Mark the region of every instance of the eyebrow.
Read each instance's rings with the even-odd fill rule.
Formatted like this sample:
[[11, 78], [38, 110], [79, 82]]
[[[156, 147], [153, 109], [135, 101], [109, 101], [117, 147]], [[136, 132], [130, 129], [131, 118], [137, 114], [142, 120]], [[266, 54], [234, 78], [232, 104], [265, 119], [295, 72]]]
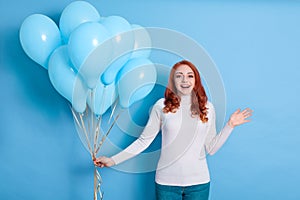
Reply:
[[[177, 72], [174, 74], [184, 74], [181, 72]], [[186, 74], [195, 74], [193, 72], [189, 72]]]

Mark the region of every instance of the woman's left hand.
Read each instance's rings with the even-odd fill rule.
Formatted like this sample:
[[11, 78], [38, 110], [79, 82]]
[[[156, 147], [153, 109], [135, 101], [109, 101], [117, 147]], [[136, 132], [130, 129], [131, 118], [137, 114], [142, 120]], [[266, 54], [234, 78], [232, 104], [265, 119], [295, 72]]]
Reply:
[[239, 109], [234, 112], [231, 116], [229, 122], [228, 120], [228, 125], [233, 128], [236, 126], [246, 123], [250, 121], [249, 119], [246, 119], [252, 116], [252, 110], [250, 108], [246, 108], [246, 109], [242, 111]]

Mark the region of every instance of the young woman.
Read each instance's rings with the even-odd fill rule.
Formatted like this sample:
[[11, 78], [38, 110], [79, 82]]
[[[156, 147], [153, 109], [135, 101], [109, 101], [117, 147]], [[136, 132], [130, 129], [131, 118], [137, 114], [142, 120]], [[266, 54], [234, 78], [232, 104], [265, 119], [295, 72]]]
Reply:
[[249, 108], [242, 111], [239, 109], [232, 114], [229, 120], [219, 134], [216, 133], [215, 121], [216, 121], [214, 106], [208, 100], [197, 69], [191, 62], [184, 60], [175, 64], [171, 70], [168, 85], [165, 92], [165, 98], [157, 101], [153, 107], [148, 122], [139, 138], [124, 150], [110, 158], [106, 157], [99, 157], [94, 160], [94, 164], [100, 167], [109, 167], [120, 163], [140, 153], [148, 147], [157, 135], [160, 130], [162, 134], [162, 143], [160, 159], [157, 166], [155, 179], [156, 185], [156, 196], [158, 200], [175, 200], [179, 199], [200, 200], [207, 200], [209, 196], [210, 177], [206, 159], [206, 154], [212, 155], [220, 149], [231, 133], [234, 127], [248, 122], [252, 112]]

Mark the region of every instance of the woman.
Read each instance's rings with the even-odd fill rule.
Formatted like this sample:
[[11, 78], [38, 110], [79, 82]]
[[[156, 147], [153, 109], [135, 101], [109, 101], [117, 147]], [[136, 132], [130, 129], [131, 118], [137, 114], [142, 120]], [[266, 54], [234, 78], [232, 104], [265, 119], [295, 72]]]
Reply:
[[239, 108], [231, 116], [229, 120], [219, 134], [216, 134], [215, 120], [216, 122], [214, 106], [208, 100], [200, 78], [199, 72], [191, 62], [184, 60], [175, 64], [171, 70], [168, 85], [165, 92], [165, 98], [157, 101], [152, 110], [148, 122], [139, 138], [124, 150], [110, 158], [106, 157], [100, 157], [95, 159], [94, 164], [100, 167], [109, 167], [120, 163], [138, 154], [147, 148], [161, 129], [162, 135], [162, 143], [160, 159], [157, 166], [155, 179], [156, 185], [156, 196], [158, 200], [175, 200], [179, 199], [200, 200], [207, 200], [209, 195], [210, 176], [206, 160], [206, 153], [212, 155], [220, 149], [231, 133], [234, 127], [250, 121], [247, 118], [251, 116], [251, 109], [246, 109], [241, 112]]

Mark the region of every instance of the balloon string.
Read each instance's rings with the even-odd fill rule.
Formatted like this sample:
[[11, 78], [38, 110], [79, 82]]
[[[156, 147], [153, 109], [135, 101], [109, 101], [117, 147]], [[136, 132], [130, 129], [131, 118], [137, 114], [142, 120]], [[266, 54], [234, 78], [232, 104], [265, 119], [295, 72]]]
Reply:
[[[103, 135], [100, 142], [98, 144], [98, 138], [101, 132], [101, 127], [102, 117], [104, 116], [100, 115], [99, 117], [93, 116], [96, 115], [92, 112], [89, 112], [88, 108], [86, 109], [84, 113], [80, 113], [76, 112], [72, 106], [71, 110], [77, 126], [78, 126], [80, 131], [85, 137], [89, 151], [93, 160], [96, 158], [96, 155], [100, 149], [104, 142], [107, 137], [111, 131], [116, 122], [120, 116], [121, 113], [117, 115], [113, 122], [110, 126], [108, 130], [105, 135]], [[105, 194], [101, 190], [102, 179], [100, 174], [98, 171], [96, 166], [95, 165], [94, 172], [94, 200], [103, 200], [103, 195]], [[115, 112], [118, 101], [116, 101], [112, 110], [112, 113], [110, 117], [109, 122], [110, 122], [114, 113]], [[93, 149], [90, 139], [92, 138], [88, 136], [94, 133], [94, 140]], [[104, 92], [102, 96], [101, 104], [101, 108], [102, 110], [104, 105], [103, 100], [104, 96], [105, 92]], [[92, 106], [94, 106], [93, 92], [92, 90], [91, 96], [92, 102]], [[78, 117], [78, 115], [80, 117], [80, 121]], [[88, 126], [86, 129], [86, 125]]]
[[73, 107], [70, 106], [73, 116], [74, 120], [75, 118], [76, 123], [81, 130], [82, 128], [79, 121], [77, 116], [73, 108]]
[[[95, 149], [100, 149], [99, 145], [97, 148], [97, 143], [98, 139], [101, 129], [102, 115], [95, 119], [97, 119], [95, 130], [94, 127], [94, 115], [92, 112], [92, 125], [93, 129], [92, 130], [94, 133], [94, 146], [93, 159], [95, 158], [98, 151]], [[95, 165], [94, 172], [94, 200], [97, 200], [98, 198], [98, 193], [101, 200], [103, 199], [103, 194], [104, 194], [101, 190], [101, 188], [102, 180], [99, 172], [98, 171], [96, 166]], [[101, 102], [100, 112], [101, 110], [101, 113], [104, 105], [103, 99], [104, 101], [105, 92], [105, 88], [100, 102]], [[91, 100], [92, 98], [91, 104], [94, 109], [94, 96], [93, 98], [94, 93], [92, 89], [91, 96]]]
[[83, 114], [81, 114], [79, 115], [81, 120], [81, 124], [83, 128], [83, 129], [86, 139], [90, 153], [93, 159], [93, 155], [89, 139], [88, 138], [87, 130], [86, 129], [83, 119]]
[[97, 190], [100, 196], [100, 199], [102, 200], [103, 198], [104, 192], [101, 191], [102, 178], [100, 174], [96, 168], [97, 180], [98, 180], [97, 189]]
[[95, 166], [94, 171], [94, 200], [97, 200], [97, 195], [98, 197], [97, 193], [98, 193], [97, 189], [98, 181], [96, 172], [97, 170]]
[[95, 165], [94, 172], [94, 200], [97, 200], [98, 196], [99, 193], [100, 200], [102, 200], [104, 195], [104, 191], [103, 193], [101, 190], [102, 179], [100, 174], [99, 171], [98, 171], [96, 166]]
[[116, 122], [120, 115], [119, 113], [117, 116], [109, 128], [109, 129], [106, 133], [102, 138], [100, 142], [99, 141], [99, 145], [95, 152], [97, 154], [100, 149], [100, 148], [108, 135], [109, 135], [110, 132]]
[[[81, 120], [81, 124], [79, 121], [76, 113], [78, 112], [76, 111], [75, 111], [73, 107], [70, 106], [72, 113], [74, 120], [75, 118], [76, 124], [79, 128], [81, 133], [82, 132], [86, 133], [86, 131], [84, 126], [84, 122], [82, 118], [82, 114], [79, 113], [80, 118]], [[92, 156], [93, 159], [92, 149], [91, 149], [89, 144], [89, 140], [87, 136], [87, 134], [85, 134], [85, 138], [88, 145], [89, 151]]]
[[[91, 121], [91, 129], [89, 129], [89, 131], [92, 135], [93, 132], [95, 135], [94, 122], [94, 114], [95, 113], [91, 112], [91, 120], [88, 121]], [[91, 107], [94, 108], [94, 89], [92, 89], [90, 94], [91, 100]], [[95, 148], [95, 142], [94, 144], [94, 150]]]
[[95, 144], [94, 148], [95, 152], [94, 151], [96, 157], [97, 151], [98, 153], [97, 149], [101, 147], [97, 146], [97, 143], [99, 135], [101, 130], [99, 129], [102, 127], [100, 127], [102, 119], [102, 115], [101, 114], [97, 122], [96, 134], [94, 144]]
[[105, 136], [107, 137], [113, 127], [120, 115], [119, 113], [117, 116], [110, 127]]
[[120, 99], [117, 99], [114, 104], [110, 117], [108, 121], [108, 125], [109, 124], [115, 111], [116, 107], [118, 103], [118, 100]]
[[[85, 115], [84, 113], [85, 118], [84, 120], [87, 125], [87, 131], [86, 131], [89, 141], [89, 143], [91, 139], [90, 139], [93, 132], [91, 124], [92, 123], [90, 118], [90, 114], [93, 114], [93, 112], [89, 112], [89, 108], [87, 107], [85, 111]], [[92, 147], [91, 150], [92, 152]]]
[[[97, 149], [98, 149], [97, 144], [98, 139], [100, 131], [102, 119], [102, 114], [101, 114], [97, 122], [96, 130], [94, 140], [94, 150]], [[104, 105], [104, 103], [103, 100], [104, 102], [105, 92], [106, 91], [105, 88], [106, 86], [105, 85], [101, 99], [100, 103], [101, 102], [100, 112], [101, 110], [101, 113]], [[97, 154], [96, 150], [95, 153], [96, 154]]]

